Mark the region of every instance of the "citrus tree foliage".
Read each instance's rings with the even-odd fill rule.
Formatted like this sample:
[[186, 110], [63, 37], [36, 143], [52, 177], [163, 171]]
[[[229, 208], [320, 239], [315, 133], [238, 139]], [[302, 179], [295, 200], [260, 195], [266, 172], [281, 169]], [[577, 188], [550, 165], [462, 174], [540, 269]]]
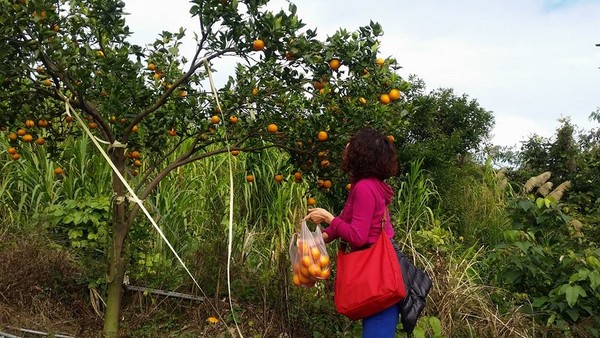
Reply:
[[[190, 15], [199, 21], [195, 31], [162, 32], [153, 43], [143, 46], [132, 44], [122, 1], [106, 0], [1, 0], [0, 27], [0, 58], [4, 61], [0, 70], [0, 125], [12, 144], [8, 155], [14, 160], [36, 142], [51, 149], [61, 147], [62, 139], [81, 136], [82, 128], [65, 111], [66, 102], [84, 115], [87, 128], [106, 144], [112, 162], [143, 199], [150, 195], [164, 177], [176, 168], [209, 156], [257, 152], [272, 146], [288, 152], [297, 181], [310, 180], [312, 186], [333, 194], [344, 189], [339, 163], [341, 150], [352, 133], [365, 126], [400, 133], [408, 115], [402, 95], [410, 86], [395, 73], [395, 60], [378, 58], [380, 26], [372, 22], [352, 33], [342, 29], [323, 40], [318, 39], [315, 30], [307, 28], [296, 15], [296, 6], [290, 3], [287, 10], [272, 12], [265, 9], [268, 0], [227, 0], [191, 1]], [[110, 239], [107, 305], [105, 327], [106, 336], [116, 335], [122, 282], [127, 260], [123, 253], [128, 233], [138, 213], [138, 205], [128, 202], [124, 185], [113, 174], [112, 189], [114, 193]], [[226, 58], [238, 64], [225, 85], [217, 90], [220, 106], [208, 83], [207, 66], [212, 67], [213, 60]], [[180, 48], [186, 34], [195, 38], [196, 50], [193, 55], [180, 55]]]

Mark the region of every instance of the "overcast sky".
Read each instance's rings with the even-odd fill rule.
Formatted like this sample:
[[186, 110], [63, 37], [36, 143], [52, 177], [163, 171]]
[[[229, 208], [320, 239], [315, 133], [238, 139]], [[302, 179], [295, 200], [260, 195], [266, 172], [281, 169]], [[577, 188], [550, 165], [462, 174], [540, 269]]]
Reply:
[[[581, 127], [598, 126], [588, 120], [589, 114], [600, 107], [600, 48], [594, 45], [600, 43], [600, 0], [531, 0], [463, 1], [348, 0], [338, 1], [316, 0], [297, 0], [298, 16], [310, 28], [317, 28], [321, 38], [331, 35], [340, 27], [352, 31], [372, 20], [381, 24], [385, 33], [381, 40], [381, 53], [383, 57], [393, 56], [403, 67], [399, 74], [405, 77], [413, 73], [424, 80], [429, 91], [441, 87], [454, 89], [456, 94], [465, 94], [479, 102], [482, 107], [493, 112], [496, 124], [492, 140], [494, 144], [507, 146], [518, 145], [530, 135], [535, 134], [550, 137], [559, 125], [557, 120], [562, 117], [570, 117], [573, 123]], [[152, 42], [162, 30], [174, 31], [183, 26], [190, 31], [197, 27], [188, 12], [190, 5], [188, 1], [126, 0], [127, 23], [134, 33], [133, 42], [143, 45]], [[273, 0], [270, 6], [274, 9], [287, 8], [285, 0]]]

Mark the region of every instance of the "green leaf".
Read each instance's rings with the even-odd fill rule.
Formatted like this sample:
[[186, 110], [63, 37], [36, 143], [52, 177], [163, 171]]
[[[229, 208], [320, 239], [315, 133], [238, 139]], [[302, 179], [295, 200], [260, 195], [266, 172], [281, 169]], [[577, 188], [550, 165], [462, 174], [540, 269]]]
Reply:
[[593, 270], [588, 276], [588, 277], [590, 281], [590, 286], [592, 290], [596, 290], [600, 284], [600, 272], [597, 270]]
[[562, 291], [564, 287], [564, 292], [567, 302], [568, 305], [572, 308], [576, 303], [579, 297], [587, 297], [587, 295], [585, 291], [581, 286], [577, 285], [571, 286], [573, 285], [565, 284], [561, 289]]
[[442, 326], [440, 320], [436, 317], [432, 317], [434, 316], [430, 317], [429, 318], [429, 323], [435, 336], [437, 337], [441, 337], [442, 335]]
[[536, 206], [539, 208], [537, 209], [542, 209], [542, 208], [545, 204], [544, 198], [537, 198], [536, 201]]

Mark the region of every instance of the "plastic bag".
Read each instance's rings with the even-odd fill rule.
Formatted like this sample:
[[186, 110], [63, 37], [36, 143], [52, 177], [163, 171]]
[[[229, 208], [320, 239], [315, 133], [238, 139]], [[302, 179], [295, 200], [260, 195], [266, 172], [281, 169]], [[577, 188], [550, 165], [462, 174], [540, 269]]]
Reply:
[[293, 283], [297, 286], [311, 287], [315, 285], [316, 281], [320, 279], [327, 279], [330, 275], [330, 259], [322, 235], [319, 225], [312, 233], [303, 219], [302, 221], [299, 233], [293, 234], [289, 248], [290, 258], [293, 268]]

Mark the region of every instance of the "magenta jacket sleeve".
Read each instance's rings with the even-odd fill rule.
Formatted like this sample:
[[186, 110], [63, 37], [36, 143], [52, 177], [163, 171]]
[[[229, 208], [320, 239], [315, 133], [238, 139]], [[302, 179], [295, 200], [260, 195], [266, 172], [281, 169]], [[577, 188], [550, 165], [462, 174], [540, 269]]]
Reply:
[[348, 200], [343, 213], [339, 216], [334, 218], [329, 226], [324, 230], [329, 236], [328, 241], [333, 240], [339, 237], [344, 241], [348, 242], [351, 246], [356, 248], [361, 247], [367, 244], [368, 239], [373, 217], [377, 203], [376, 202], [376, 194], [368, 184], [357, 184], [353, 193]]

